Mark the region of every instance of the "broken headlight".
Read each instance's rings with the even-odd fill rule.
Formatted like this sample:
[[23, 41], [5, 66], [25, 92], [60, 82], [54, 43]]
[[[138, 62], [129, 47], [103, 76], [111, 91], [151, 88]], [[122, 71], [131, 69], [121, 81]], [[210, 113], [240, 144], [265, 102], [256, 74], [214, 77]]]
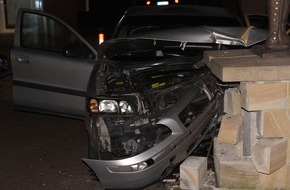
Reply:
[[93, 113], [102, 113], [121, 114], [133, 114], [134, 112], [134, 111], [131, 105], [128, 101], [124, 100], [105, 99], [98, 100], [94, 99], [91, 99], [90, 102], [90, 112]]

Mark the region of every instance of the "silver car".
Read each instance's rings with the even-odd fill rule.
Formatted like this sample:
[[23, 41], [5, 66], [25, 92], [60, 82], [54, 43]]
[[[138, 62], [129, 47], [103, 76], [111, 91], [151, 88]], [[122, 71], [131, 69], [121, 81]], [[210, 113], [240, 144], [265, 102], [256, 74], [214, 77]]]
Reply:
[[[15, 106], [18, 109], [81, 118], [85, 120], [89, 138], [89, 151], [88, 158], [82, 159], [95, 173], [105, 189], [135, 189], [145, 187], [166, 177], [197, 148], [199, 144], [218, 123], [222, 110], [223, 92], [227, 85], [220, 82], [203, 63], [203, 51], [237, 48], [249, 48], [264, 41], [267, 35], [266, 31], [252, 27], [248, 28], [237, 26], [214, 26], [215, 21], [212, 25], [177, 25], [177, 23], [167, 22], [168, 26], [156, 27], [148, 23], [159, 19], [148, 19], [146, 27], [137, 26], [128, 33], [123, 31], [120, 23], [116, 28], [116, 32], [113, 38], [102, 43], [97, 51], [68, 25], [51, 15], [31, 10], [21, 9], [18, 14], [14, 44], [11, 54], [13, 71], [13, 95]], [[193, 7], [175, 6], [176, 12], [172, 18], [165, 14], [160, 15], [166, 21], [173, 21], [178, 12], [183, 15], [185, 10]], [[135, 18], [133, 23], [141, 24]], [[204, 16], [209, 17], [207, 12], [203, 12]], [[127, 23], [123, 18], [121, 22]], [[216, 19], [211, 13], [212, 19]], [[140, 13], [142, 8], [138, 7]], [[192, 15], [187, 11], [188, 16]], [[199, 11], [203, 10], [200, 6]]]

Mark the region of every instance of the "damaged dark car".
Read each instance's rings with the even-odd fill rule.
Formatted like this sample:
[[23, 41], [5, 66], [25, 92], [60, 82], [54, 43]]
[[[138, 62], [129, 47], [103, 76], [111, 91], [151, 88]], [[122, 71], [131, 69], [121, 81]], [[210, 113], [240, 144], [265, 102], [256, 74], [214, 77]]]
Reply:
[[[14, 45], [11, 55], [13, 67], [13, 96], [16, 109], [41, 112], [85, 119], [86, 127], [89, 137], [89, 157], [82, 159], [94, 172], [105, 189], [135, 189], [142, 188], [161, 180], [167, 176], [183, 161], [189, 156], [217, 123], [222, 110], [223, 93], [226, 85], [221, 83], [210, 71], [203, 62], [203, 52], [210, 50], [224, 50], [234, 48], [249, 48], [265, 40], [267, 35], [266, 31], [252, 27], [248, 28], [240, 27], [219, 27], [201, 26], [183, 27], [150, 31], [141, 34], [115, 38], [102, 42], [97, 51], [69, 26], [53, 16], [40, 12], [23, 9], [18, 13]], [[46, 30], [48, 25], [53, 26], [54, 30]]]

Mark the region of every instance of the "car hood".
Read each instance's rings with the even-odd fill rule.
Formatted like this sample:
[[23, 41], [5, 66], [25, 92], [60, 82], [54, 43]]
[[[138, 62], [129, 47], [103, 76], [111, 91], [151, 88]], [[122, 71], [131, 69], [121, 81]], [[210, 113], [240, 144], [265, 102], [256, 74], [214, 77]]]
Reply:
[[140, 33], [128, 36], [127, 38], [117, 38], [108, 40], [102, 43], [99, 47], [99, 58], [101, 59], [105, 57], [109, 58], [120, 54], [129, 53], [138, 50], [138, 51], [164, 48], [161, 46], [167, 46], [170, 42], [173, 44], [179, 43], [179, 48], [185, 48], [193, 43], [200, 44], [219, 44], [237, 46], [249, 47], [264, 41], [267, 37], [268, 33], [267, 30], [257, 28], [253, 26], [249, 27], [217, 27], [201, 26], [199, 27], [195, 27], [179, 28], [164, 30], [152, 31]]

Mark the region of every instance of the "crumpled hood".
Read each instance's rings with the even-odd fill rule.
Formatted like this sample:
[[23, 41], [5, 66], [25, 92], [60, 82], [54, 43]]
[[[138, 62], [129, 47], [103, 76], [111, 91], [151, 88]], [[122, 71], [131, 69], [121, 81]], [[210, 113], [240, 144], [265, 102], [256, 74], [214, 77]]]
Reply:
[[171, 42], [175, 44], [179, 42], [180, 48], [186, 48], [187, 44], [191, 43], [220, 44], [228, 45], [250, 47], [267, 39], [268, 31], [263, 29], [257, 28], [253, 26], [249, 27], [218, 27], [200, 26], [198, 27], [192, 27], [171, 29], [154, 31], [145, 32], [141, 34], [135, 35], [131, 35], [126, 38], [117, 38], [108, 40], [102, 43], [99, 47], [99, 59], [101, 60], [105, 57], [110, 59], [112, 57], [116, 55], [132, 52], [138, 50], [138, 51], [147, 50], [154, 50], [161, 49], [164, 44], [169, 45], [167, 44]]
[[[192, 42], [193, 43], [209, 43], [229, 45], [240, 45], [246, 47], [248, 47], [265, 40], [268, 32], [266, 30], [254, 27], [255, 26], [247, 27], [217, 27], [202, 26], [198, 27], [178, 28], [159, 31], [152, 31], [141, 34], [144, 38], [164, 40], [173, 41], [178, 41], [186, 43]], [[138, 36], [133, 35], [129, 37], [131, 38], [140, 36], [139, 33]]]

